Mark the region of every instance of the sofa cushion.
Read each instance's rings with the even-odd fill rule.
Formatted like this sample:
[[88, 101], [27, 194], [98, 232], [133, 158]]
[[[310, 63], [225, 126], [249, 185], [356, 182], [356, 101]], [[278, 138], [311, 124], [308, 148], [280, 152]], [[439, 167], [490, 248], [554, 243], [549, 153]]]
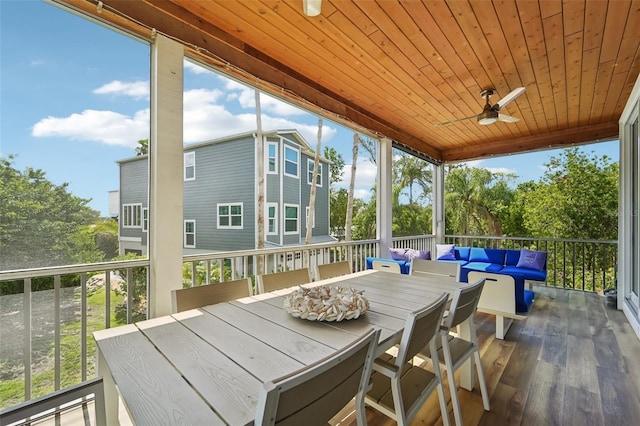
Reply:
[[528, 280], [541, 281], [545, 281], [547, 276], [546, 270], [539, 271], [537, 270], [525, 268], [519, 268], [515, 266], [509, 266], [509, 265], [502, 268], [498, 273], [503, 274], [521, 277]]
[[414, 259], [431, 260], [430, 250], [420, 250], [408, 248], [405, 254], [405, 257], [406, 255], [408, 261], [410, 261]]
[[393, 260], [402, 260], [406, 261], [410, 259], [407, 256], [407, 249], [405, 248], [391, 248], [390, 246], [389, 251], [391, 256]]
[[505, 263], [505, 265], [514, 266], [516, 266], [518, 262], [520, 255], [520, 250], [506, 250]]
[[455, 244], [436, 244], [436, 260], [456, 260], [455, 253]]
[[504, 265], [505, 259], [505, 250], [499, 249], [483, 248], [473, 247], [470, 249], [469, 262], [481, 262], [495, 264], [501, 267]]
[[547, 254], [546, 252], [530, 250], [522, 248], [520, 252], [520, 256], [516, 267], [521, 268], [526, 268], [540, 271], [546, 269], [546, 258]]
[[502, 265], [499, 265], [486, 262], [470, 262], [463, 264], [460, 273], [460, 282], [468, 282], [468, 275], [470, 271], [474, 271], [494, 273], [499, 273], [502, 269]]
[[[470, 247], [455, 247], [455, 256], [456, 260], [468, 261], [469, 260], [470, 252]], [[460, 262], [458, 263], [465, 264], [461, 262]]]

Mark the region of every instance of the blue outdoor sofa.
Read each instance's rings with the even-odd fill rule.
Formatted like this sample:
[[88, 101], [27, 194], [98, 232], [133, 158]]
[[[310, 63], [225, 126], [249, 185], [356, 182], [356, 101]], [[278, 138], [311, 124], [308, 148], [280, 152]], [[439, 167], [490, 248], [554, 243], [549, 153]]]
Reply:
[[[461, 265], [460, 282], [468, 282], [468, 273], [474, 271], [513, 276], [516, 289], [516, 301], [515, 311], [519, 314], [526, 314], [530, 309], [534, 300], [534, 292], [525, 288], [525, 281], [545, 281], [547, 275], [546, 266], [546, 252], [535, 251], [523, 249], [517, 250], [470, 247], [460, 247], [452, 245], [437, 245], [438, 250], [435, 261], [455, 262]], [[409, 274], [411, 259], [402, 259], [394, 253], [395, 259], [366, 257], [367, 268], [371, 270], [373, 260], [393, 261], [399, 264], [402, 273]]]

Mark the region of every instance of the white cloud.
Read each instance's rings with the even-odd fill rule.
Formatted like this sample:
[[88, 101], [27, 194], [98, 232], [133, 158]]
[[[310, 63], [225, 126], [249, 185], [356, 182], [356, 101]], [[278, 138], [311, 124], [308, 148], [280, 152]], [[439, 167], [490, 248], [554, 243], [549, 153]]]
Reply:
[[472, 168], [483, 168], [488, 170], [492, 173], [515, 174], [517, 175], [517, 170], [505, 167], [489, 167], [483, 166], [484, 160], [470, 160], [472, 161], [461, 162], [460, 164], [467, 167]]
[[[149, 138], [149, 109], [143, 109], [131, 116], [111, 111], [86, 110], [81, 113], [75, 113], [65, 117], [46, 117], [34, 125], [32, 135], [36, 137], [66, 137], [74, 140], [98, 142], [107, 144], [136, 147], [138, 140]], [[255, 112], [253, 108], [248, 113], [234, 114], [223, 104], [230, 94], [218, 89], [193, 89], [184, 92], [184, 143], [198, 142], [255, 130], [257, 125]], [[317, 136], [317, 126], [302, 123], [278, 115], [262, 112], [262, 126], [265, 131], [281, 129], [297, 129], [310, 145], [315, 149]], [[93, 93], [104, 94], [125, 95], [134, 97], [148, 96], [148, 82], [123, 83], [117, 80], [96, 89]], [[337, 133], [337, 128], [324, 124], [322, 130], [323, 144], [331, 140]], [[228, 86], [243, 88], [239, 94], [254, 93], [245, 87], [229, 80]], [[263, 96], [263, 100], [274, 101], [272, 109], [279, 111], [276, 104], [282, 102]]]
[[137, 100], [144, 99], [148, 99], [150, 90], [148, 81], [124, 82], [116, 80], [97, 88], [92, 92], [95, 94], [100, 94], [131, 97]]
[[[377, 173], [376, 165], [371, 162], [368, 158], [359, 157], [357, 162], [356, 171], [356, 176], [354, 188], [354, 197], [368, 201], [372, 195], [372, 189], [375, 184]], [[351, 162], [343, 167], [343, 171], [342, 180], [336, 183], [336, 187], [348, 189], [349, 188], [351, 172]]]
[[117, 145], [135, 147], [138, 140], [148, 138], [149, 128], [149, 109], [139, 111], [132, 117], [110, 111], [85, 110], [81, 113], [76, 113], [64, 118], [48, 117], [35, 124], [32, 130], [32, 135], [36, 137], [64, 137], [74, 140], [85, 140], [99, 142], [111, 145]]

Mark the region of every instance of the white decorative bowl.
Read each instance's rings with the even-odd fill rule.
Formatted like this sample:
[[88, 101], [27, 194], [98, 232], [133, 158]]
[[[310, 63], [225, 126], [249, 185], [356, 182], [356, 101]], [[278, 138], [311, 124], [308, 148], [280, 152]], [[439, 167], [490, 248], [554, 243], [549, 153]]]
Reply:
[[363, 291], [337, 286], [331, 286], [327, 285], [309, 288], [301, 287], [285, 297], [283, 306], [286, 311], [293, 316], [312, 321], [339, 321], [357, 318], [369, 309], [369, 301], [362, 295]]

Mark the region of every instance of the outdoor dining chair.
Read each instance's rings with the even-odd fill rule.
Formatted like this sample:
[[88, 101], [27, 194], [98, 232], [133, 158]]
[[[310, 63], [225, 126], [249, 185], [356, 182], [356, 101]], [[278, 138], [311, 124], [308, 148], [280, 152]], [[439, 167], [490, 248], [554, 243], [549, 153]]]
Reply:
[[251, 294], [251, 282], [249, 278], [245, 278], [236, 280], [193, 287], [174, 290], [171, 291], [171, 301], [172, 313], [182, 312], [186, 310], [199, 308], [204, 306], [250, 296]]
[[340, 261], [316, 266], [316, 274], [315, 279], [318, 280], [326, 279], [349, 274], [352, 273], [351, 265], [349, 261]]
[[306, 284], [311, 282], [310, 272], [308, 268], [302, 268], [300, 269], [258, 275], [257, 279], [258, 289], [258, 293], [263, 293], [303, 284]]
[[[484, 278], [468, 286], [457, 289], [454, 294], [448, 313], [440, 329], [441, 341], [441, 346], [438, 350], [439, 362], [445, 366], [449, 383], [454, 416], [457, 425], [462, 426], [462, 415], [454, 374], [466, 361], [472, 358], [475, 364], [481, 391], [484, 409], [490, 411], [489, 397], [483, 371], [474, 322], [474, 318], [479, 300], [484, 286]], [[468, 320], [470, 324], [469, 329], [470, 337], [468, 341], [451, 333], [457, 326]], [[422, 353], [424, 359], [430, 354]]]
[[459, 281], [461, 266], [458, 262], [445, 262], [420, 259], [413, 259], [411, 262], [409, 274], [418, 276], [422, 275], [437, 276], [446, 276], [453, 277]]
[[357, 411], [357, 425], [366, 425], [366, 418], [364, 414], [364, 394], [369, 383], [374, 354], [379, 339], [380, 329], [371, 329], [353, 343], [333, 354], [294, 373], [264, 384], [259, 395], [254, 425], [324, 425], [349, 403], [355, 396]]
[[[445, 426], [450, 425], [438, 359], [436, 343], [443, 317], [449, 294], [445, 291], [435, 302], [420, 310], [409, 313], [396, 357], [386, 353], [374, 361], [372, 379], [372, 386], [365, 398], [365, 403], [395, 420], [401, 426], [409, 424], [431, 394], [437, 388], [442, 419]], [[430, 350], [433, 372], [412, 363], [412, 358], [427, 346]]]

